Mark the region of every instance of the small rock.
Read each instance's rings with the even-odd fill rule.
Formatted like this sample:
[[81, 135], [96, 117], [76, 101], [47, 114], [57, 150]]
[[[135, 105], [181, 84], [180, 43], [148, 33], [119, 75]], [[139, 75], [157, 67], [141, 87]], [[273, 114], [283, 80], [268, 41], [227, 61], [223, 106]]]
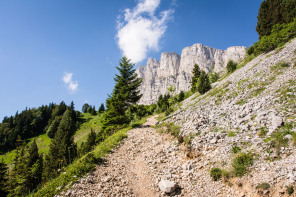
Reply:
[[161, 191], [167, 193], [171, 193], [177, 188], [177, 184], [174, 182], [167, 180], [161, 180], [158, 184], [159, 187]]

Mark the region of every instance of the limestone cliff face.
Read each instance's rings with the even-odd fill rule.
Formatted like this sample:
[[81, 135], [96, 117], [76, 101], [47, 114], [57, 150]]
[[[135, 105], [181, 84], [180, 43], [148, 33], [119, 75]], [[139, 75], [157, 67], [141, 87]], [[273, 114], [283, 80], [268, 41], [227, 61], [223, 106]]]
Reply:
[[201, 44], [194, 44], [193, 46], [184, 48], [182, 51], [181, 56], [173, 52], [169, 53], [165, 52], [161, 54], [160, 62], [152, 57], [148, 59], [146, 66], [139, 66], [136, 71], [139, 77], [143, 79], [143, 82], [140, 88], [141, 92], [143, 95], [139, 103], [140, 104], [148, 104], [155, 103], [160, 95], [167, 94], [169, 86], [174, 86], [176, 89], [175, 93], [179, 93], [181, 91], [187, 91], [191, 88], [190, 84], [191, 80], [193, 67], [196, 62], [201, 69], [207, 72], [213, 70], [216, 72], [222, 72], [225, 70], [227, 62], [231, 59], [235, 61], [239, 61], [245, 57], [245, 47], [230, 47], [226, 50], [215, 49]]

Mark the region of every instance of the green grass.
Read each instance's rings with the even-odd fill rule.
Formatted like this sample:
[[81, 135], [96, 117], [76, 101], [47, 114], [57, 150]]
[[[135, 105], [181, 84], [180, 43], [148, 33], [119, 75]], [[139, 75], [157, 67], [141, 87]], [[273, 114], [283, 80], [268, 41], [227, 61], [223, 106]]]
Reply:
[[100, 159], [110, 152], [113, 148], [117, 146], [121, 140], [127, 137], [127, 132], [131, 127], [120, 130], [109, 137], [103, 142], [98, 145], [93, 151], [87, 154], [81, 158], [77, 160], [66, 168], [65, 172], [60, 174], [57, 178], [53, 179], [42, 185], [42, 187], [36, 192], [29, 196], [53, 196], [59, 193], [64, 189], [68, 188], [64, 186], [71, 186], [79, 179], [88, 172], [94, 169], [95, 165], [99, 163]]
[[238, 105], [244, 105], [246, 103], [244, 99], [241, 99], [234, 104]]
[[250, 153], [240, 153], [234, 158], [232, 162], [233, 172], [235, 176], [240, 177], [241, 177], [248, 172], [248, 167], [252, 165], [253, 165], [254, 158], [252, 154]]
[[231, 137], [237, 136], [235, 135], [237, 134], [233, 131], [229, 131], [228, 135], [226, 136]]
[[88, 134], [91, 132], [91, 128], [92, 129], [97, 133], [99, 132], [101, 127], [101, 123], [102, 115], [100, 115], [92, 116], [92, 115], [88, 113], [84, 113], [80, 118], [81, 122], [83, 122], [80, 126], [78, 130], [76, 132], [74, 136], [74, 140], [77, 145], [80, 146], [83, 141], [84, 143], [87, 139]]
[[[101, 119], [102, 117], [100, 115], [94, 116], [88, 113], [84, 113], [80, 118], [81, 122], [83, 122], [80, 126], [78, 130], [76, 132], [74, 136], [74, 140], [77, 144], [79, 147], [81, 143], [86, 141], [87, 137], [91, 130], [91, 128], [95, 130], [97, 132], [100, 130], [101, 126]], [[49, 151], [49, 147], [51, 142], [51, 140], [46, 134], [42, 134], [36, 137], [32, 138], [28, 140], [30, 144], [35, 138], [37, 143], [38, 149], [40, 154], [46, 155]], [[7, 165], [12, 164], [14, 158], [16, 154], [16, 150], [12, 150], [3, 155], [0, 155], [0, 160], [2, 160], [2, 158]]]

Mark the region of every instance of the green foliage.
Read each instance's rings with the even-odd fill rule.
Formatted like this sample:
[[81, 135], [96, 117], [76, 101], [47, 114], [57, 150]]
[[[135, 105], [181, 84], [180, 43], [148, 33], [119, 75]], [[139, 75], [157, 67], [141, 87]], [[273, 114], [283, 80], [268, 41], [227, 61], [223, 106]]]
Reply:
[[105, 107], [103, 103], [100, 105], [100, 107], [98, 111], [100, 113], [104, 112], [105, 111]]
[[127, 131], [131, 128], [126, 128], [115, 133], [104, 140], [103, 142], [96, 146], [94, 150], [81, 158], [77, 160], [66, 168], [64, 172], [54, 179], [49, 180], [48, 182], [44, 184], [42, 188], [37, 191], [34, 194], [30, 195], [35, 197], [43, 196], [53, 196], [60, 193], [62, 188], [71, 183], [74, 183], [84, 175], [94, 169], [95, 165], [99, 163], [102, 157], [109, 153], [112, 149], [118, 145], [121, 140], [127, 137]]
[[50, 125], [46, 133], [48, 134], [46, 135], [50, 138], [53, 138], [56, 132], [62, 118], [62, 116], [56, 116], [55, 118]]
[[210, 172], [210, 176], [212, 177], [213, 181], [217, 181], [221, 179], [222, 175], [222, 170], [219, 168], [212, 168]]
[[289, 23], [293, 21], [294, 20], [292, 19], [296, 17], [296, 2], [293, 0], [292, 1], [288, 0], [265, 0], [261, 3], [260, 7], [259, 12], [257, 17], [258, 19], [256, 30], [258, 32], [259, 36], [260, 39], [265, 36], [272, 34], [272, 29], [277, 25], [285, 23]]
[[42, 180], [42, 172], [43, 158], [39, 155], [37, 145], [35, 139], [28, 148], [24, 145], [19, 137], [18, 139], [17, 153], [14, 161], [14, 165], [12, 169], [10, 174], [9, 185], [9, 196], [22, 196], [28, 193], [33, 190], [39, 185]]
[[96, 144], [96, 134], [91, 128], [91, 132], [88, 134], [87, 141], [84, 143], [83, 141], [82, 143], [78, 152], [79, 152], [79, 156], [80, 154], [81, 156], [88, 152], [89, 152], [93, 149]]
[[133, 70], [134, 63], [133, 65], [130, 60], [124, 57], [120, 60], [119, 67], [116, 67], [119, 72], [118, 76], [117, 73], [114, 79], [115, 81], [115, 86], [112, 93], [106, 101], [107, 107], [104, 118], [103, 123], [102, 129], [107, 132], [114, 132], [123, 125], [129, 123], [129, 119], [126, 115], [126, 111], [133, 105], [137, 103], [141, 97], [140, 91], [138, 89], [143, 79], [138, 78], [136, 73], [134, 68]]
[[197, 89], [200, 94], [204, 94], [211, 89], [211, 87], [208, 75], [204, 72], [206, 71], [201, 71], [200, 77], [199, 80]]
[[235, 154], [239, 153], [241, 150], [241, 148], [235, 145], [235, 146], [232, 147], [231, 152]]
[[171, 85], [170, 87], [169, 85], [168, 91], [171, 93], [175, 92], [176, 89], [175, 86]]
[[254, 46], [251, 46], [247, 48], [247, 51], [246, 51], [249, 56], [253, 54], [254, 52]]
[[278, 47], [282, 47], [286, 43], [292, 39], [296, 37], [296, 17], [293, 22], [279, 25], [279, 24], [273, 26], [272, 30], [270, 35], [266, 35], [260, 38], [259, 42], [254, 43], [254, 54], [257, 55], [268, 52], [277, 48]]
[[178, 102], [179, 102], [183, 101], [185, 98], [185, 94], [182, 90], [178, 96], [178, 100], [177, 98]]
[[219, 77], [219, 74], [215, 72], [211, 72], [209, 75], [210, 84], [211, 83], [216, 83], [214, 82], [218, 81]]
[[268, 190], [270, 188], [270, 184], [266, 182], [265, 182], [258, 184], [256, 187], [257, 190], [261, 189], [264, 190]]
[[241, 177], [247, 172], [249, 165], [250, 167], [253, 163], [254, 158], [252, 154], [250, 153], [240, 153], [234, 158], [232, 162], [233, 172], [235, 176]]
[[234, 131], [229, 131], [227, 136], [229, 137], [233, 137], [237, 135], [236, 134]]
[[8, 183], [8, 168], [6, 164], [4, 163], [3, 158], [0, 162], [0, 196], [6, 196], [8, 193], [7, 189]]
[[85, 103], [82, 107], [82, 111], [83, 113], [87, 113], [87, 111], [90, 106], [88, 103]]
[[286, 186], [286, 190], [288, 194], [288, 195], [292, 195], [294, 192], [294, 186], [292, 185], [288, 185], [290, 186]]
[[154, 127], [159, 133], [163, 133], [164, 132], [169, 133], [175, 137], [178, 137], [180, 132], [180, 126], [176, 125], [173, 123], [168, 123], [164, 122], [164, 123], [158, 125]]
[[192, 92], [196, 92], [197, 90], [198, 85], [199, 81], [199, 80], [201, 73], [199, 66], [196, 64], [195, 63], [193, 70], [193, 74], [191, 82], [191, 90]]
[[230, 73], [234, 72], [237, 68], [237, 63], [232, 60], [229, 60], [227, 64], [227, 68], [226, 66], [227, 70], [227, 72]]
[[73, 113], [74, 113], [73, 109], [69, 108], [70, 109], [67, 109], [62, 118], [61, 122], [59, 126], [56, 134], [54, 137], [50, 146], [49, 154], [45, 156], [45, 165], [44, 174], [46, 178], [55, 177], [58, 173], [60, 168], [68, 165], [73, 161], [77, 154], [77, 148], [75, 143], [74, 145], [74, 138], [73, 136], [76, 128], [75, 127], [76, 122], [73, 121]]

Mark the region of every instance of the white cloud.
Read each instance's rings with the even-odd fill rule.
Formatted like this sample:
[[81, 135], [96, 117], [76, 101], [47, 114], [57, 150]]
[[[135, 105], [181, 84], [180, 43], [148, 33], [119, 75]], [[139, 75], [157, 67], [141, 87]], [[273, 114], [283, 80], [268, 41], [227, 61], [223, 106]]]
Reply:
[[119, 15], [118, 20], [118, 30], [117, 35], [118, 43], [117, 43], [123, 54], [132, 60], [132, 62], [137, 63], [141, 61], [146, 58], [148, 51], [153, 50], [158, 50], [160, 38], [163, 36], [166, 30], [168, 20], [171, 18], [173, 11], [172, 9], [161, 11], [159, 15], [156, 14], [156, 10], [160, 4], [160, 0], [140, 0], [136, 7], [132, 9], [124, 9], [124, 20]]
[[73, 81], [72, 79], [73, 73], [69, 73], [65, 72], [63, 78], [64, 83], [68, 86], [67, 87], [70, 91], [70, 93], [74, 93], [78, 88], [78, 81]]

